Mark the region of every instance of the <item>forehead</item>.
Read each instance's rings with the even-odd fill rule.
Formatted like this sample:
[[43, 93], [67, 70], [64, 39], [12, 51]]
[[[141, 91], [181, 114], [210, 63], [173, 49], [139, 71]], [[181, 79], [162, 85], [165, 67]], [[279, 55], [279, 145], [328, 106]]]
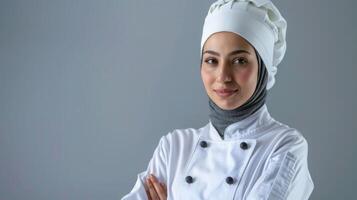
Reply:
[[211, 35], [209, 37], [206, 41], [203, 49], [216, 49], [214, 50], [229, 49], [236, 48], [238, 47], [247, 50], [252, 51], [253, 49], [252, 45], [245, 39], [236, 33], [223, 31], [224, 32], [218, 32]]

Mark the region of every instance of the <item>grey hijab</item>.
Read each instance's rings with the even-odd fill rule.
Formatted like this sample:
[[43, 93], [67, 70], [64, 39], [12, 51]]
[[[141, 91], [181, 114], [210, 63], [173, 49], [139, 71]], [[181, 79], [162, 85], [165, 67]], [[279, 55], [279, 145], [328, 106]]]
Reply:
[[242, 105], [232, 110], [225, 110], [218, 107], [209, 97], [209, 104], [210, 112], [209, 117], [212, 124], [217, 130], [223, 140], [224, 138], [224, 130], [231, 124], [242, 120], [254, 113], [265, 104], [266, 97], [267, 95], [267, 91], [266, 87], [268, 79], [268, 73], [265, 65], [257, 51], [254, 49], [257, 56], [258, 64], [258, 79], [256, 88], [252, 96]]

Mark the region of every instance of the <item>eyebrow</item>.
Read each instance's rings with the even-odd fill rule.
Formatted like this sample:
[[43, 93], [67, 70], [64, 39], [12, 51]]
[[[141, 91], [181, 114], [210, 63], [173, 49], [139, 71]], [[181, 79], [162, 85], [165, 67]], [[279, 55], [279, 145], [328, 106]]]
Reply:
[[[235, 50], [229, 53], [228, 56], [241, 53], [246, 53], [251, 54], [251, 53], [245, 50], [240, 49], [236, 49], [238, 50]], [[217, 52], [211, 50], [207, 50], [203, 52], [203, 54], [207, 53], [219, 56], [221, 55]]]

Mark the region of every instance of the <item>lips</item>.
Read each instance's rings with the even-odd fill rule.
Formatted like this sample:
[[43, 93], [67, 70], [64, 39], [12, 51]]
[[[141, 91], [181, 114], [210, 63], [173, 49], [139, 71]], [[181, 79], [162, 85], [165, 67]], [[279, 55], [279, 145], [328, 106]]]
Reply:
[[222, 97], [227, 97], [233, 94], [239, 90], [225, 89], [216, 89], [218, 90], [214, 90], [217, 94], [218, 95]]

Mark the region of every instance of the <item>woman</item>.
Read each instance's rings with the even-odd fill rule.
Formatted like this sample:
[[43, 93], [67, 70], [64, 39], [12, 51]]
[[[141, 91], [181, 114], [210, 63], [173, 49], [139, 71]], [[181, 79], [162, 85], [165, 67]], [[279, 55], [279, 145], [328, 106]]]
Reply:
[[286, 22], [277, 9], [269, 0], [219, 0], [211, 5], [205, 20], [201, 43], [201, 77], [209, 99], [210, 116], [208, 124], [198, 129], [176, 129], [161, 138], [146, 171], [139, 173], [136, 183], [131, 192], [122, 198], [122, 200], [146, 199], [157, 200], [171, 199], [184, 200], [211, 200], [244, 199], [250, 200], [261, 199], [288, 199], [297, 200], [308, 199], [314, 187], [308, 168], [307, 158], [308, 154], [308, 143], [299, 131], [272, 118], [269, 113], [265, 101], [269, 89], [274, 85], [277, 66], [281, 61], [285, 53], [286, 47], [285, 35], [286, 31]]

